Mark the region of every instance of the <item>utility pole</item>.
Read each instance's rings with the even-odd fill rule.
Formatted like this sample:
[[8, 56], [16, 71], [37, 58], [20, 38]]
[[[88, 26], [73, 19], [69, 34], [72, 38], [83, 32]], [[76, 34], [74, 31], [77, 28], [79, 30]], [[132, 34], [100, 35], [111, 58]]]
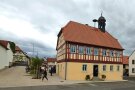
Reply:
[[34, 48], [34, 42], [33, 45], [33, 58], [35, 56], [34, 51], [35, 53]]
[[38, 56], [38, 49], [37, 51], [37, 58]]

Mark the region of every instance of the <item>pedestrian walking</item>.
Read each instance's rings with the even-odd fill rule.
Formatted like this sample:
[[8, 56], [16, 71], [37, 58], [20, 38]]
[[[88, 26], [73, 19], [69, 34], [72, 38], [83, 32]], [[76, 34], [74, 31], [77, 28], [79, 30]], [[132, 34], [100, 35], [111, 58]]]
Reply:
[[49, 71], [50, 72], [50, 76], [52, 76], [53, 70], [52, 66]]
[[43, 71], [42, 78], [42, 82], [44, 79], [45, 77], [47, 81], [48, 80], [47, 76], [47, 72], [45, 68]]

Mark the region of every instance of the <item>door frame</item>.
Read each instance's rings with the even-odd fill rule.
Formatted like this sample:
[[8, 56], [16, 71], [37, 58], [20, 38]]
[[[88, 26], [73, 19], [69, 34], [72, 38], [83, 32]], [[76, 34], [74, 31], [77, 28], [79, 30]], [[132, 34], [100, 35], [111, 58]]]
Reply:
[[[99, 71], [99, 67], [96, 63], [94, 66], [93, 64], [93, 77], [98, 77]], [[97, 67], [97, 72], [96, 70]]]

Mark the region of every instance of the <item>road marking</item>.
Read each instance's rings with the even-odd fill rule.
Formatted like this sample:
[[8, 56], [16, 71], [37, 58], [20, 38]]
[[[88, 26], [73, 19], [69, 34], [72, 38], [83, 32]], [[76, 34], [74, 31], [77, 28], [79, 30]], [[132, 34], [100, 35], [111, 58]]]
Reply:
[[96, 86], [98, 85], [92, 84], [88, 84], [92, 86]]

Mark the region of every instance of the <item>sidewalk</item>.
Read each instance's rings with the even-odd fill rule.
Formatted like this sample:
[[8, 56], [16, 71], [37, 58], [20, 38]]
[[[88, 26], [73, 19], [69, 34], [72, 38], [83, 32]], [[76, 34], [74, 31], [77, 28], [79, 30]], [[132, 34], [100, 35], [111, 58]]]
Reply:
[[[64, 80], [60, 78], [56, 75], [50, 76], [48, 73], [48, 80], [49, 78], [48, 82], [45, 78], [43, 82], [42, 83], [41, 79], [32, 79], [32, 76], [28, 75], [30, 74], [25, 73], [25, 67], [21, 66], [17, 66], [15, 67], [14, 67], [4, 70], [1, 72], [0, 73], [0, 88], [3, 87], [13, 87], [28, 86], [33, 86], [48, 85], [65, 85], [70, 84], [85, 83], [93, 83], [93, 81], [78, 81], [77, 79], [76, 81]], [[95, 82], [117, 82], [115, 81], [94, 81]]]

